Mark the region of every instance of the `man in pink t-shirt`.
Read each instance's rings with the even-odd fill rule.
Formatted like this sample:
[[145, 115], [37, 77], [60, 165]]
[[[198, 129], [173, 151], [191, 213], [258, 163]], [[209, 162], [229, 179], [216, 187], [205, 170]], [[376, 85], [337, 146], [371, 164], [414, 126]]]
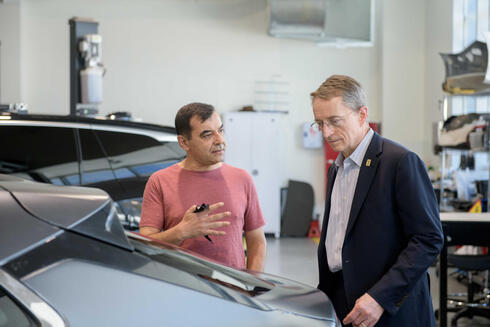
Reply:
[[[223, 124], [212, 106], [200, 103], [191, 103], [181, 108], [174, 119], [180, 145], [187, 153], [186, 159], [179, 163], [154, 173], [149, 179], [144, 192], [140, 229], [141, 234], [181, 246], [224, 264], [241, 269], [245, 268], [263, 272], [266, 249], [266, 242], [262, 227], [265, 223], [252, 179], [246, 171], [223, 163], [225, 145]], [[246, 264], [242, 240], [243, 231], [247, 245], [247, 257]], [[204, 203], [210, 206], [203, 211], [195, 213], [196, 207]]]

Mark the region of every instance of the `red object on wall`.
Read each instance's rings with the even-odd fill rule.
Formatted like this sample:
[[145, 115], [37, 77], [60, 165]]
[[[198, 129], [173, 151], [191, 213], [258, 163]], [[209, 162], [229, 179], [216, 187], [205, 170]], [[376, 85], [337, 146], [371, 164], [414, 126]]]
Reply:
[[[327, 182], [328, 170], [331, 165], [334, 164], [336, 157], [337, 159], [338, 152], [335, 152], [325, 140], [324, 144], [325, 150], [325, 185], [327, 185]], [[373, 130], [374, 131], [381, 135], [381, 123], [371, 122], [370, 121], [369, 125]]]
[[309, 233], [308, 234], [308, 238], [320, 237], [320, 233], [319, 224], [318, 220], [312, 220], [310, 223]]

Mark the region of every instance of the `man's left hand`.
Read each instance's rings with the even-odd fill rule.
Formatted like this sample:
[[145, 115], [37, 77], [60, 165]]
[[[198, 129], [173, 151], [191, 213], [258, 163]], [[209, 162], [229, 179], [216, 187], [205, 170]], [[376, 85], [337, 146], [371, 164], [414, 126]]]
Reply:
[[347, 325], [352, 323], [353, 327], [373, 327], [378, 321], [384, 311], [383, 307], [382, 307], [368, 294], [366, 293], [358, 299], [357, 299], [354, 307], [351, 312], [347, 315], [343, 321], [343, 324]]

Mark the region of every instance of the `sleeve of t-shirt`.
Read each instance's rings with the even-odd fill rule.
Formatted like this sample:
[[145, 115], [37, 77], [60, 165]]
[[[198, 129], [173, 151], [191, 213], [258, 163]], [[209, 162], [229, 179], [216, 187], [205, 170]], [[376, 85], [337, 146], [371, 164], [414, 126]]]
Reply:
[[244, 228], [245, 232], [254, 230], [261, 227], [265, 225], [265, 221], [260, 205], [257, 193], [252, 179], [250, 175], [246, 172], [246, 180], [247, 188], [246, 186], [247, 194], [247, 207], [245, 212], [244, 223]]
[[140, 222], [140, 227], [152, 227], [162, 230], [164, 221], [163, 199], [163, 195], [161, 187], [156, 176], [152, 175], [149, 179], [145, 187], [143, 198], [141, 215]]

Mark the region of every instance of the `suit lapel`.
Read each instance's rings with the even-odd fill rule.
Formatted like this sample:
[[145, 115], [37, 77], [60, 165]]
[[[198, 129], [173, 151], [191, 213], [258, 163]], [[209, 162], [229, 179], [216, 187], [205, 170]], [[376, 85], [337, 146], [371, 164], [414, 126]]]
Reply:
[[372, 183], [377, 170], [379, 160], [378, 156], [382, 151], [382, 138], [375, 132], [364, 158], [360, 170], [355, 192], [353, 198], [349, 220], [346, 232], [346, 237], [354, 225], [360, 210]]
[[322, 230], [321, 239], [325, 241], [326, 233], [326, 228], [328, 224], [330, 208], [331, 204], [331, 197], [333, 186], [336, 176], [337, 172], [337, 168], [335, 164], [332, 164], [328, 171], [327, 184], [326, 202], [323, 222], [322, 226]]

